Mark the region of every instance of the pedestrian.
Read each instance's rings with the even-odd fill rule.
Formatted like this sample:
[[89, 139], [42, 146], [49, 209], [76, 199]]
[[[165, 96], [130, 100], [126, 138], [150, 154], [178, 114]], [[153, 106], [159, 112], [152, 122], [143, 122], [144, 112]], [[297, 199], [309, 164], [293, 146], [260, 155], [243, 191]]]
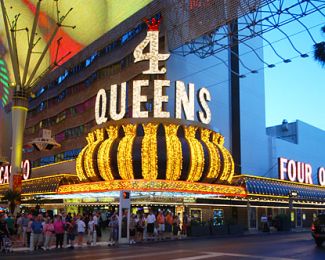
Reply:
[[66, 222], [66, 226], [67, 232], [68, 243], [70, 244], [69, 248], [72, 249], [74, 249], [74, 244], [75, 236], [78, 235], [77, 225], [75, 220], [72, 218], [71, 217], [71, 222]]
[[28, 220], [27, 225], [25, 231], [25, 236], [27, 240], [27, 247], [30, 248], [31, 246], [31, 238], [32, 228], [32, 224], [34, 220], [34, 217], [32, 215], [28, 215]]
[[166, 238], [169, 238], [169, 240], [172, 236], [172, 231], [173, 221], [173, 217], [172, 213], [168, 211], [166, 215], [165, 228], [166, 234]]
[[133, 214], [132, 213], [130, 217], [129, 228], [130, 240], [130, 244], [132, 244], [136, 243], [135, 239], [136, 231], [136, 226], [135, 215]]
[[182, 235], [187, 236], [188, 226], [189, 226], [188, 223], [188, 217], [186, 212], [184, 212], [183, 216], [182, 231]]
[[64, 228], [64, 224], [62, 220], [62, 216], [58, 215], [57, 215], [53, 225], [54, 225], [54, 230], [56, 238], [56, 248], [58, 248], [60, 246], [61, 249], [63, 246], [63, 242], [65, 229]]
[[69, 212], [66, 217], [65, 222], [67, 222], [71, 223], [72, 219], [71, 212]]
[[119, 234], [118, 230], [119, 232], [119, 222], [118, 217], [114, 214], [112, 217], [112, 219], [110, 223], [112, 228], [112, 231], [113, 245], [116, 245], [118, 241]]
[[45, 222], [44, 228], [43, 232], [44, 231], [45, 240], [44, 245], [44, 250], [49, 250], [51, 245], [52, 239], [55, 231], [54, 230], [53, 220], [49, 218], [47, 218]]
[[77, 221], [78, 238], [78, 246], [82, 246], [83, 242], [84, 232], [85, 234], [86, 225], [81, 216], [80, 215]]
[[9, 216], [4, 220], [7, 222], [7, 226], [9, 231], [10, 236], [13, 236], [14, 234], [14, 220], [11, 215], [7, 215]]
[[136, 240], [139, 241], [143, 241], [144, 225], [145, 225], [144, 218], [142, 214], [138, 214], [140, 215], [137, 215], [135, 220], [136, 224]]
[[96, 230], [97, 237], [101, 237], [101, 229], [102, 223], [103, 221], [101, 216], [99, 212], [98, 212], [94, 214], [93, 218], [95, 226], [95, 230]]
[[173, 221], [173, 237], [177, 239], [178, 239], [179, 225], [180, 224], [179, 221], [179, 217], [175, 215]]
[[159, 211], [157, 216], [158, 232], [158, 239], [162, 239], [164, 238], [165, 226], [165, 217], [162, 211]]
[[43, 216], [39, 214], [34, 220], [32, 223], [31, 228], [31, 230], [33, 234], [33, 245], [35, 252], [37, 249], [41, 249], [41, 246], [43, 238], [42, 234], [43, 232], [42, 217]]
[[95, 241], [93, 241], [95, 226], [95, 222], [94, 220], [96, 216], [95, 213], [93, 217], [90, 217], [90, 219], [88, 223], [88, 235], [87, 244], [90, 245]]
[[150, 212], [147, 218], [147, 230], [148, 240], [149, 238], [152, 239], [153, 237], [153, 236], [155, 225], [156, 219], [155, 215], [154, 215], [152, 210], [150, 210]]
[[[32, 217], [32, 215], [29, 216], [25, 213], [24, 213], [21, 221], [22, 233], [23, 246], [25, 246], [26, 244], [26, 239], [28, 248], [30, 245], [30, 238], [31, 232], [31, 228], [30, 226], [29, 233], [30, 234], [27, 234], [27, 230], [28, 224], [30, 221]], [[29, 235], [29, 239], [28, 237]]]
[[[16, 224], [16, 228], [17, 240], [22, 240], [22, 215], [17, 214], [19, 215], [17, 215]], [[22, 241], [24, 245], [25, 242], [26, 241]]]
[[7, 223], [5, 220], [5, 215], [3, 214], [1, 215], [0, 216], [0, 236], [2, 239], [2, 236], [5, 236], [9, 237], [9, 232], [8, 228]]

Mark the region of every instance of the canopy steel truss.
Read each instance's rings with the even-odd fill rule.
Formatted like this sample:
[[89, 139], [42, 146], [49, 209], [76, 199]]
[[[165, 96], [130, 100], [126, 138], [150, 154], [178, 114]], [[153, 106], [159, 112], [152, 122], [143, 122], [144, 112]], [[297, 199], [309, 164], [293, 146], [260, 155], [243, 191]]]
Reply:
[[[290, 23], [296, 22], [301, 28], [307, 32], [310, 38], [315, 44], [317, 43], [308, 27], [303, 23], [302, 19], [307, 16], [312, 14], [317, 13], [324, 18], [321, 22], [325, 23], [325, 4], [325, 0], [296, 0], [288, 1], [282, 0], [266, 1], [225, 1], [231, 3], [236, 2], [237, 5], [226, 4], [222, 7], [224, 14], [230, 6], [237, 9], [231, 13], [239, 15], [237, 17], [233, 15], [226, 19], [214, 29], [188, 41], [185, 36], [186, 31], [178, 29], [184, 24], [188, 24], [190, 30], [194, 20], [196, 23], [196, 32], [200, 31], [200, 19], [202, 19], [202, 26], [207, 27], [205, 19], [203, 15], [203, 6], [209, 12], [223, 1], [215, 0], [204, 0], [200, 7], [201, 9], [198, 14], [187, 15], [188, 19], [183, 21], [181, 26], [172, 23], [182, 18], [176, 18], [183, 13], [195, 12], [191, 8], [189, 1], [182, 0], [182, 5], [178, 3], [179, 10], [173, 13], [174, 17], [169, 23], [167, 27], [169, 48], [173, 53], [185, 56], [190, 54], [194, 54], [202, 58], [213, 56], [224, 50], [231, 49], [231, 44], [228, 39], [231, 35], [237, 37], [239, 45], [244, 45], [252, 51], [267, 67], [271, 68], [275, 66], [273, 63], [267, 63], [249, 43], [249, 40], [258, 37], [262, 38], [272, 49], [276, 56], [280, 58], [282, 62], [287, 63], [292, 60], [279, 54], [276, 49], [266, 37], [268, 32], [275, 30], [279, 31], [288, 41], [290, 47], [299, 55], [303, 58], [308, 57], [308, 54], [303, 51], [298, 49], [288, 33], [283, 27]], [[230, 19], [238, 19], [238, 30], [233, 30]], [[174, 40], [178, 38], [177, 44], [183, 39], [183, 45], [175, 45]], [[256, 70], [249, 69], [251, 73], [256, 73]], [[220, 11], [220, 8], [215, 11], [216, 15]]]

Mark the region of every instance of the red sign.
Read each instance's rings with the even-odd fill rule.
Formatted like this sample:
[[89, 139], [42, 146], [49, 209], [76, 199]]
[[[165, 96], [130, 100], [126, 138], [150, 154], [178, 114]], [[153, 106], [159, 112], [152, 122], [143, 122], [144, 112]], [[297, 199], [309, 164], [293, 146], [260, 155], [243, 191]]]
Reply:
[[[9, 182], [11, 171], [11, 165], [5, 165], [0, 167], [0, 184], [8, 184]], [[26, 180], [30, 178], [31, 172], [31, 162], [28, 160], [23, 160], [21, 164], [22, 172], [22, 176], [24, 180]]]

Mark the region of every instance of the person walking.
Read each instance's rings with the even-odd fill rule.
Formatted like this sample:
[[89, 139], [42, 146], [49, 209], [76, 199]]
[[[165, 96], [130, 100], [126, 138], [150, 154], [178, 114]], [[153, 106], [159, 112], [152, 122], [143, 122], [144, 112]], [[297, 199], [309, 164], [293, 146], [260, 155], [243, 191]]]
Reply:
[[136, 241], [143, 241], [143, 236], [145, 224], [143, 215], [142, 214], [138, 214], [140, 215], [136, 216], [135, 223], [136, 221]]
[[164, 238], [165, 226], [165, 217], [162, 211], [159, 211], [157, 216], [158, 232], [158, 240], [162, 239]]
[[[28, 228], [27, 228], [32, 216], [28, 216], [26, 213], [24, 213], [21, 220], [22, 236], [23, 246], [26, 246], [26, 239], [27, 241], [27, 245], [29, 248], [30, 244], [30, 240], [31, 230], [31, 226], [30, 228], [29, 226], [29, 231], [27, 231]], [[20, 221], [19, 222], [20, 224]]]
[[94, 234], [95, 230], [95, 222], [94, 220], [95, 216], [97, 220], [97, 218], [95, 214], [92, 218], [91, 216], [90, 219], [88, 223], [88, 235], [87, 244], [90, 245], [94, 242], [93, 239]]
[[182, 229], [182, 235], [187, 236], [188, 234], [188, 228], [189, 224], [188, 221], [188, 216], [186, 212], [183, 213]]
[[131, 244], [135, 244], [136, 243], [135, 239], [136, 231], [136, 226], [135, 215], [133, 214], [131, 214], [130, 218], [129, 227], [129, 231], [130, 239], [129, 243]]
[[47, 218], [45, 222], [44, 228], [43, 232], [44, 232], [45, 239], [44, 246], [44, 250], [50, 250], [50, 248], [52, 240], [54, 233], [54, 229], [53, 220], [49, 218]]
[[172, 236], [172, 231], [173, 221], [173, 217], [172, 213], [168, 211], [166, 216], [165, 227], [166, 234], [166, 238], [169, 238], [169, 240]]
[[155, 215], [154, 215], [152, 210], [150, 210], [150, 212], [147, 218], [147, 231], [148, 239], [153, 239], [154, 228], [155, 226], [156, 219]]
[[77, 225], [78, 237], [78, 246], [80, 246], [81, 247], [83, 243], [83, 239], [86, 227], [86, 225], [81, 216], [80, 215], [77, 221]]
[[70, 222], [66, 222], [66, 226], [68, 239], [68, 243], [70, 244], [69, 248], [72, 249], [74, 249], [74, 244], [75, 236], [78, 235], [77, 225], [75, 220], [72, 217]]
[[7, 224], [10, 236], [13, 236], [15, 232], [14, 225], [14, 220], [11, 215], [7, 215], [9, 216], [4, 220], [8, 223]]
[[31, 246], [31, 237], [32, 229], [31, 227], [34, 220], [32, 215], [29, 215], [28, 218], [28, 220], [26, 228], [24, 232], [25, 232], [25, 236], [27, 240], [27, 247], [30, 248]]
[[111, 231], [109, 241], [109, 246], [114, 245], [116, 245], [118, 241], [118, 228], [119, 230], [118, 222], [118, 218], [115, 213], [114, 213], [111, 218], [110, 222], [109, 223], [109, 227]]
[[41, 245], [43, 237], [42, 238], [43, 229], [42, 220], [42, 216], [39, 214], [32, 223], [31, 226], [31, 230], [33, 234], [33, 243], [34, 251], [38, 250], [36, 249], [41, 249]]
[[57, 215], [53, 225], [54, 225], [54, 230], [56, 238], [56, 248], [58, 248], [60, 246], [61, 249], [63, 247], [64, 231], [64, 224], [62, 220], [62, 216], [58, 215]]
[[175, 215], [173, 221], [173, 237], [177, 239], [178, 239], [179, 225], [180, 224], [179, 217]]
[[25, 243], [22, 240], [22, 214], [21, 216], [18, 212], [16, 219], [15, 224], [17, 239], [17, 240], [22, 242]]

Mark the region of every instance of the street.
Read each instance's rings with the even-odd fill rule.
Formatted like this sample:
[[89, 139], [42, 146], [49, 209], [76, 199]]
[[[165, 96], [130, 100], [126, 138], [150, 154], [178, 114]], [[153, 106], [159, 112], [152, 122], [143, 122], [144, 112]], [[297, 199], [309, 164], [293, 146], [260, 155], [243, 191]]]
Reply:
[[99, 246], [95, 247], [55, 250], [33, 253], [27, 252], [15, 253], [12, 255], [0, 256], [1, 259], [25, 259], [30, 256], [34, 259], [58, 259], [62, 260], [79, 259], [103, 260], [108, 259], [116, 260], [121, 259], [144, 259], [157, 260], [161, 259], [166, 260], [170, 259], [177, 260], [221, 259], [266, 259], [270, 260], [275, 259], [325, 259], [325, 244], [322, 248], [317, 248], [309, 232], [305, 233], [267, 234], [237, 237], [209, 238], [160, 242], [149, 243], [132, 245], [133, 246], [123, 245], [116, 247]]

